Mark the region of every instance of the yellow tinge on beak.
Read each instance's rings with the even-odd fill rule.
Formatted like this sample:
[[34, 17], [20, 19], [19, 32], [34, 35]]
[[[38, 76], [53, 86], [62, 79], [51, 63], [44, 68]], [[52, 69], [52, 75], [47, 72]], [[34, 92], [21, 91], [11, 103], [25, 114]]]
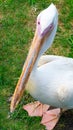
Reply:
[[27, 82], [31, 72], [37, 59], [39, 52], [42, 46], [44, 38], [43, 40], [43, 38], [39, 38], [37, 34], [37, 30], [35, 33], [35, 34], [31, 47], [29, 51], [29, 53], [26, 60], [25, 64], [20, 77], [14, 92], [12, 99], [10, 108], [10, 112], [13, 112], [14, 111], [22, 96]]

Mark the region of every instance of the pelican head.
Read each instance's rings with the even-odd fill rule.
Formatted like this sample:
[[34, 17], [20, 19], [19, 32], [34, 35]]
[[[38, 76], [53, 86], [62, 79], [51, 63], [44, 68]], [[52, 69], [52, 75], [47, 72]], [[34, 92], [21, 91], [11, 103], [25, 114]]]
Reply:
[[59, 19], [57, 17], [58, 15], [56, 7], [55, 8], [54, 4], [51, 4], [48, 8], [42, 11], [37, 17], [37, 28], [38, 34], [40, 37], [44, 37], [46, 34], [47, 33], [49, 32], [49, 34], [57, 23], [57, 19]]
[[[14, 111], [22, 96], [27, 82], [32, 71], [35, 65], [36, 66], [37, 66], [36, 62], [37, 64], [37, 59], [39, 59], [40, 55], [41, 55], [49, 48], [53, 41], [56, 33], [58, 20], [58, 13], [56, 7], [55, 8], [54, 4], [51, 4], [50, 6], [39, 14], [37, 18], [36, 30], [35, 33], [31, 46], [26, 60], [24, 66], [20, 77], [14, 92], [12, 99], [10, 108], [10, 112], [13, 112]], [[36, 68], [37, 69], [37, 67]]]

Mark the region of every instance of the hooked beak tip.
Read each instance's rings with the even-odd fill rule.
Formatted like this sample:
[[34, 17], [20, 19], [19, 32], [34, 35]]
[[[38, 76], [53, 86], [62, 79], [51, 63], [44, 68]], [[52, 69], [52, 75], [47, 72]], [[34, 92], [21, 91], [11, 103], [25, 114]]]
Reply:
[[19, 94], [15, 92], [13, 96], [12, 97], [10, 108], [10, 113], [13, 113], [19, 102], [21, 97], [21, 94]]
[[10, 106], [10, 113], [13, 113], [15, 109], [14, 107]]

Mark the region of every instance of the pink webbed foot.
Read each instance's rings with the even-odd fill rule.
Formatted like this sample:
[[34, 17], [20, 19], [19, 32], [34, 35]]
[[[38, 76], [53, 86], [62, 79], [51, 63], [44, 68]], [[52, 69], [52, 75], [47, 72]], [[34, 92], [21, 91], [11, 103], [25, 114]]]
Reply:
[[42, 119], [41, 124], [45, 125], [47, 130], [53, 130], [53, 129], [57, 123], [60, 117], [61, 113], [61, 112], [60, 108], [56, 108], [58, 109], [54, 109], [47, 111], [43, 114], [43, 118]]
[[45, 104], [44, 105], [42, 104], [38, 101], [34, 102], [33, 102], [23, 106], [23, 109], [27, 111], [30, 117], [31, 116], [42, 116], [43, 114], [44, 113], [48, 110], [50, 106]]

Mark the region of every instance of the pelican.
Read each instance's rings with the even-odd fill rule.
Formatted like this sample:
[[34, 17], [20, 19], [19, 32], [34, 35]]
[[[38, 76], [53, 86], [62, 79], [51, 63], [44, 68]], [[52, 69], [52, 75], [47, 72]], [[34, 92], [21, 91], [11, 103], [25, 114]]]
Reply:
[[[73, 108], [73, 59], [60, 56], [48, 55], [43, 55], [46, 50], [52, 45], [54, 38], [56, 34], [58, 23], [58, 12], [54, 4], [51, 4], [48, 8], [42, 11], [37, 17], [37, 21], [35, 34], [29, 51], [27, 58], [23, 67], [21, 75], [18, 82], [14, 93], [11, 102], [10, 110], [12, 113], [15, 109], [21, 98], [26, 86], [26, 88], [33, 98], [37, 100], [36, 102], [25, 105], [24, 104], [24, 109], [27, 110], [30, 116], [42, 116], [42, 120], [41, 123], [45, 125], [47, 130], [52, 130], [58, 121], [62, 112], [65, 110]], [[56, 107], [54, 108], [50, 108], [50, 106]]]

